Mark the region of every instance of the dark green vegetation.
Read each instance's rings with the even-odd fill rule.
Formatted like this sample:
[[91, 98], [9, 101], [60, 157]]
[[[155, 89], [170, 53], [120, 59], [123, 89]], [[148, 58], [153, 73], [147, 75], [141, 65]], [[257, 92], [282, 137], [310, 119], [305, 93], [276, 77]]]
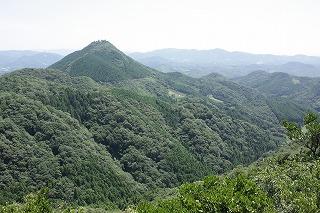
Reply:
[[[123, 208], [140, 200], [153, 198], [155, 195], [149, 192], [180, 185], [185, 182], [197, 181], [208, 175], [219, 174], [230, 170], [238, 165], [248, 165], [270, 151], [274, 150], [285, 141], [278, 114], [284, 112], [273, 106], [267, 98], [254, 90], [227, 80], [220, 75], [212, 74], [205, 78], [195, 79], [179, 73], [161, 73], [146, 67], [127, 57], [108, 42], [98, 40], [82, 50], [69, 55], [51, 67], [62, 70], [46, 69], [25, 69], [0, 77], [0, 204], [7, 202], [21, 202], [25, 195], [45, 187], [49, 189], [49, 197], [55, 204], [63, 201], [70, 205], [99, 206], [109, 209]], [[254, 207], [266, 209], [271, 205], [265, 194], [250, 181], [240, 178], [225, 180], [225, 184], [231, 187], [239, 181], [252, 186], [266, 203], [261, 207]], [[251, 197], [239, 197], [239, 201], [251, 201]], [[291, 107], [292, 113], [300, 113], [300, 108]], [[283, 105], [286, 105], [285, 99], [281, 99]]]
[[[177, 212], [239, 212], [237, 213], [247, 212], [319, 212], [320, 206], [319, 198], [320, 194], [320, 165], [318, 157], [309, 152], [309, 150], [295, 143], [288, 147], [269, 157], [260, 160], [246, 168], [238, 168], [224, 176], [210, 176], [201, 181], [189, 184], [185, 184], [180, 187], [176, 195], [165, 197], [153, 202], [142, 202], [136, 207], [127, 209], [126, 212], [156, 213]], [[1, 212], [7, 213], [12, 212], [76, 212], [106, 212], [102, 209], [79, 208], [75, 209], [62, 206], [54, 207], [48, 199], [46, 190], [42, 190], [36, 193], [33, 193], [25, 197], [23, 204], [13, 204], [0, 207]], [[310, 114], [305, 119], [307, 125], [311, 125], [320, 124], [317, 116]], [[308, 128], [304, 133], [319, 137], [320, 129]], [[292, 128], [288, 128], [288, 134], [291, 138], [294, 132]]]
[[0, 124], [1, 142], [0, 146], [1, 158], [0, 166], [1, 170], [0, 180], [1, 184], [0, 199], [2, 203], [6, 201], [19, 201], [23, 196], [31, 191], [47, 186], [50, 187], [51, 197], [57, 199], [61, 199], [67, 202], [75, 202], [80, 205], [102, 202], [108, 206], [123, 206], [133, 199], [131, 195], [140, 195], [137, 191], [139, 187], [132, 177], [122, 171], [105, 148], [94, 141], [91, 133], [68, 114], [50, 106], [46, 106], [42, 103], [17, 94], [3, 92], [0, 96]]
[[150, 76], [155, 72], [153, 70], [143, 65], [138, 63], [133, 60], [120, 51], [110, 43], [106, 41], [97, 41], [92, 43], [83, 49], [75, 52], [67, 56], [61, 60], [54, 64], [49, 67], [67, 72], [73, 76], [87, 76], [97, 81], [104, 82], [112, 82], [130, 79], [139, 78]]
[[287, 150], [279, 153], [272, 157], [268, 157], [255, 163], [247, 168], [240, 168], [235, 170], [227, 176], [219, 177], [210, 177], [201, 182], [186, 184], [180, 187], [178, 196], [176, 197], [159, 200], [151, 203], [141, 203], [137, 208], [137, 212], [237, 212], [289, 212], [319, 212], [320, 206], [319, 198], [320, 194], [320, 180], [319, 176], [320, 170], [320, 163], [318, 159], [310, 158], [304, 154], [296, 154]]
[[246, 168], [237, 168], [225, 176], [215, 177], [209, 177], [200, 182], [189, 184], [185, 184], [180, 187], [178, 195], [174, 197], [160, 200], [152, 203], [141, 203], [137, 208], [137, 212], [218, 212], [281, 212], [319, 212], [320, 206], [320, 168], [319, 155], [318, 151], [320, 138], [319, 117], [315, 114], [308, 114], [305, 118], [305, 122], [306, 130], [301, 130], [296, 123], [285, 123], [290, 138], [294, 139], [293, 142], [298, 142], [272, 156], [259, 161]]
[[257, 71], [250, 74], [246, 76], [234, 79], [238, 83], [255, 89], [263, 93], [271, 98], [277, 98], [279, 97], [288, 99], [300, 105], [300, 106], [309, 107], [318, 111], [320, 110], [320, 78], [313, 78], [292, 76], [285, 73], [272, 73], [272, 74], [261, 71]]

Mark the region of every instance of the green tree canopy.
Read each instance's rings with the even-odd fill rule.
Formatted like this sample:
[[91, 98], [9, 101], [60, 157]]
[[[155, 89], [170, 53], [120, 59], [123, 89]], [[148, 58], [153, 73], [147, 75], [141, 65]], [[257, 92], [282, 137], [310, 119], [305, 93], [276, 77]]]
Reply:
[[313, 157], [318, 157], [319, 155], [320, 141], [320, 124], [319, 117], [317, 114], [313, 113], [309, 113], [305, 116], [304, 120], [304, 124], [303, 126], [299, 126], [299, 125], [293, 122], [289, 122], [285, 121], [284, 126], [287, 130], [288, 137], [293, 141], [298, 143], [304, 146], [311, 153]]
[[250, 212], [274, 212], [274, 206], [273, 202], [264, 191], [259, 188], [255, 183], [242, 174], [239, 174], [234, 177], [227, 177], [211, 176], [204, 179], [205, 181], [182, 185], [179, 190], [179, 196], [173, 199], [163, 200], [156, 203], [144, 203], [137, 207], [137, 211], [140, 213], [154, 213], [177, 212], [188, 212], [192, 213], [201, 212], [210, 212], [214, 213], [227, 212], [239, 213]]

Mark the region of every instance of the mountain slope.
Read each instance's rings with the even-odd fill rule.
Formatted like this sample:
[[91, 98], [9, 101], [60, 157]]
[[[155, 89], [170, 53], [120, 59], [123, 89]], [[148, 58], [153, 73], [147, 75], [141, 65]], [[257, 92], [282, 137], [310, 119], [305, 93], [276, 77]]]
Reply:
[[166, 124], [160, 112], [154, 106], [155, 100], [139, 96], [139, 94], [131, 94], [128, 91], [100, 85], [88, 78], [73, 78], [63, 73], [50, 70], [23, 70], [1, 78], [0, 81], [4, 83], [1, 87], [0, 91], [9, 91], [21, 94], [31, 99], [40, 101], [44, 104], [69, 113], [80, 121], [84, 127], [88, 129], [93, 136], [96, 143], [103, 145], [113, 158], [121, 164], [122, 169], [134, 175], [135, 180], [150, 187], [161, 186], [173, 186], [184, 181], [190, 180], [195, 180], [199, 177], [204, 176], [209, 170], [197, 160], [186, 149], [171, 133], [171, 129]]
[[307, 89], [312, 86], [317, 80], [315, 79], [292, 76], [286, 73], [276, 72], [278, 73], [269, 73], [261, 71], [257, 71], [249, 74], [247, 76], [236, 78], [235, 81], [249, 87], [255, 88], [268, 94], [272, 95], [281, 96], [285, 96], [289, 95], [293, 93], [299, 93]]
[[[255, 90], [232, 82], [219, 75], [213, 74], [205, 78], [195, 79], [179, 73], [162, 73], [151, 70], [120, 53], [108, 43], [100, 40], [56, 63], [63, 71], [51, 69], [24, 69], [0, 77], [0, 94], [5, 94], [13, 100], [0, 102], [4, 111], [2, 115], [7, 120], [14, 120], [17, 134], [30, 138], [35, 147], [44, 143], [48, 145], [47, 154], [56, 156], [59, 165], [56, 169], [55, 163], [50, 163], [49, 158], [42, 159], [45, 164], [50, 166], [48, 170], [61, 171], [62, 175], [69, 183], [63, 190], [71, 194], [67, 202], [83, 205], [105, 203], [110, 206], [121, 207], [126, 203], [134, 203], [139, 196], [142, 189], [154, 191], [159, 188], [174, 187], [184, 182], [196, 181], [210, 174], [219, 174], [242, 164], [246, 165], [256, 160], [268, 152], [274, 150], [285, 141], [283, 132], [276, 114], [270, 106], [266, 98]], [[16, 188], [10, 188], [11, 185], [3, 180], [0, 186], [5, 188], [2, 202], [21, 199], [22, 193], [32, 191], [37, 187], [31, 184], [22, 185], [26, 188], [18, 196], [14, 197]], [[71, 145], [68, 149], [72, 158], [76, 158], [68, 174], [62, 172], [65, 165], [59, 155], [61, 149], [67, 144]], [[2, 146], [10, 144], [13, 150], [20, 150], [21, 136], [11, 142], [12, 134], [0, 131]], [[17, 171], [23, 171], [26, 165], [20, 164], [18, 160], [8, 161], [1, 155], [2, 168], [12, 172], [12, 166]], [[43, 113], [48, 109], [53, 109], [52, 117], [62, 114], [65, 118], [43, 131], [50, 116]], [[26, 179], [32, 179], [36, 182], [42, 183], [49, 178], [39, 170], [35, 170], [32, 174], [24, 173]], [[20, 99], [41, 105], [40, 109], [34, 109], [32, 104], [23, 104], [25, 110], [18, 110], [15, 102]], [[78, 72], [75, 65], [80, 61], [91, 70]], [[99, 72], [99, 67], [109, 67], [101, 73], [103, 80], [89, 78]], [[110, 77], [110, 73], [126, 72], [125, 77], [115, 79]], [[25, 154], [25, 161], [32, 161], [34, 154]], [[101, 157], [97, 159], [105, 159], [105, 164], [98, 160], [92, 160], [97, 153]], [[51, 197], [58, 199], [66, 199], [62, 193]], [[107, 59], [120, 54], [120, 61]], [[83, 192], [73, 191], [74, 185], [79, 186]], [[95, 55], [109, 56], [97, 61]], [[131, 65], [124, 69], [119, 65], [128, 64], [128, 60]], [[71, 143], [69, 137], [81, 137]], [[136, 76], [138, 67], [140, 72], [147, 75]], [[53, 176], [54, 181], [59, 182], [59, 176]], [[51, 190], [56, 190], [52, 185], [48, 184]], [[113, 193], [118, 187], [120, 192]], [[21, 180], [14, 181], [19, 185]], [[78, 150], [86, 150], [85, 154]], [[81, 180], [73, 176], [81, 176]], [[76, 127], [70, 124], [69, 119]], [[62, 131], [54, 125], [61, 127]], [[75, 153], [79, 152], [79, 158]]]
[[[180, 83], [177, 76], [174, 82], [172, 76], [168, 77], [166, 84], [157, 86], [159, 92], [162, 88], [165, 92], [166, 97], [144, 96], [133, 91], [129, 84], [125, 83], [130, 89], [123, 86], [107, 87], [98, 84], [86, 78], [72, 78], [65, 74], [49, 70], [24, 70], [1, 78], [1, 91], [7, 91], [19, 93], [69, 113], [83, 123], [93, 135], [96, 142], [104, 144], [113, 157], [123, 162], [124, 170], [134, 175], [135, 179], [143, 183], [161, 186], [170, 186], [185, 181], [199, 178], [208, 172], [221, 172], [240, 163], [248, 163], [256, 159], [263, 153], [275, 148], [281, 140], [278, 136], [276, 116], [270, 118], [271, 110], [267, 118], [262, 112], [268, 112], [266, 103], [257, 103], [250, 113], [240, 102], [236, 103], [233, 99], [227, 101], [229, 91], [225, 94], [226, 98], [221, 97], [226, 103], [222, 104], [199, 94], [183, 98], [176, 102], [169, 96], [169, 91], [176, 91], [185, 92], [175, 85], [167, 85], [174, 83], [180, 85], [186, 84], [185, 79], [180, 77]], [[138, 165], [143, 166], [143, 172], [137, 167], [132, 168], [134, 156], [145, 156]], [[239, 135], [238, 128], [243, 129], [245, 134]], [[168, 175], [171, 180], [162, 179]], [[149, 142], [142, 146], [142, 141]], [[224, 92], [220, 86], [219, 93]], [[159, 165], [166, 165], [165, 169]], [[155, 153], [154, 146], [158, 149]], [[171, 159], [175, 156], [179, 159]], [[211, 165], [208, 169], [205, 165]], [[193, 174], [189, 178], [188, 174]], [[184, 168], [187, 163], [188, 167]]]
[[228, 211], [233, 212], [283, 212], [319, 212], [319, 197], [320, 181], [319, 177], [320, 167], [319, 159], [312, 159], [304, 153], [296, 154], [303, 147], [293, 146], [296, 150], [292, 150], [287, 148], [279, 152], [258, 161], [247, 167], [241, 167], [236, 169], [230, 173], [220, 176], [207, 177], [202, 181], [185, 184], [179, 187], [176, 195], [163, 197], [153, 202], [145, 202], [140, 204], [136, 209], [137, 212], [142, 213], [174, 212], [224, 212]]
[[246, 76], [240, 77], [233, 80], [245, 86], [251, 87], [271, 97], [283, 97], [294, 101], [304, 106], [310, 107], [319, 111], [320, 107], [320, 78], [313, 78], [292, 76], [288, 74], [284, 73], [268, 73], [258, 71], [260, 72], [254, 72]]
[[89, 205], [95, 203], [104, 203], [106, 207], [112, 208], [124, 206], [132, 202], [135, 196], [139, 194], [139, 186], [130, 175], [124, 173], [102, 146], [94, 142], [92, 134], [68, 114], [49, 106], [47, 106], [40, 102], [14, 93], [1, 92], [0, 99], [0, 148], [1, 158], [0, 165], [1, 169], [0, 176], [1, 189], [0, 198], [1, 203], [21, 200], [21, 197], [30, 192], [45, 187], [49, 187], [51, 191], [51, 197], [55, 199], [60, 199], [80, 205]]
[[114, 82], [128, 79], [132, 79], [141, 78], [153, 75], [155, 71], [143, 65], [136, 62], [130, 58], [120, 51], [110, 43], [106, 41], [95, 41], [83, 49], [75, 52], [68, 55], [58, 62], [50, 66], [49, 68], [58, 69], [67, 72], [73, 76], [87, 76], [97, 81], [106, 82]]

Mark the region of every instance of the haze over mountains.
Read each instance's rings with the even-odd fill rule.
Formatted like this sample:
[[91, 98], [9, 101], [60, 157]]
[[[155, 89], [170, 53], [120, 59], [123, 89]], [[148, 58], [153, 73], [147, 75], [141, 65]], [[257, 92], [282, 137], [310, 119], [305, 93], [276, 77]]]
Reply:
[[[192, 77], [201, 77], [213, 73], [218, 73], [229, 78], [237, 77], [246, 75], [252, 72], [260, 70], [268, 72], [282, 72], [297, 76], [315, 77], [320, 76], [320, 58], [311, 56], [300, 55], [290, 56], [282, 56], [266, 54], [253, 54], [242, 52], [229, 52], [222, 49], [204, 50], [172, 49], [163, 49], [150, 52], [142, 53], [130, 53], [129, 55], [146, 66], [165, 72], [180, 72], [188, 75]], [[0, 51], [0, 74], [22, 68], [44, 68], [56, 62], [72, 51], [68, 50], [53, 50], [44, 52], [36, 51], [20, 51]]]
[[21, 50], [10, 50], [6, 51], [0, 51], [0, 74], [3, 73], [12, 71], [17, 69], [26, 68], [44, 68], [48, 66], [61, 59], [62, 59], [63, 56], [55, 53], [47, 52], [32, 51], [26, 50], [25, 51]]
[[227, 77], [235, 77], [242, 76], [254, 71], [261, 70], [269, 72], [284, 72], [292, 75], [301, 76], [307, 76], [311, 77], [320, 76], [320, 57], [300, 55], [290, 56], [282, 56], [266, 54], [253, 54], [242, 52], [231, 52], [220, 49], [207, 50], [175, 49], [161, 49], [150, 52], [142, 53], [131, 53], [130, 56], [142, 63], [153, 68], [166, 72], [181, 72], [194, 77], [200, 77], [212, 73], [218, 73]]

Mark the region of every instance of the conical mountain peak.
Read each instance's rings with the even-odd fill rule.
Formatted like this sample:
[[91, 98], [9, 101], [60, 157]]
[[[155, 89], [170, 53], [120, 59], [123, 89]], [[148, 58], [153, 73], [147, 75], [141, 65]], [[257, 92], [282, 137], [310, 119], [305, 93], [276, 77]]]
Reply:
[[87, 76], [97, 81], [106, 82], [116, 82], [131, 79], [143, 78], [152, 75], [155, 71], [137, 62], [131, 58], [126, 55], [109, 42], [105, 40], [99, 40], [91, 43], [80, 51], [77, 51], [68, 55], [61, 60], [54, 64], [49, 67], [67, 72], [71, 75], [76, 76]]
[[106, 40], [97, 40], [92, 42], [82, 50], [86, 50], [100, 51], [104, 50], [112, 50], [121, 51], [117, 49], [113, 44]]

